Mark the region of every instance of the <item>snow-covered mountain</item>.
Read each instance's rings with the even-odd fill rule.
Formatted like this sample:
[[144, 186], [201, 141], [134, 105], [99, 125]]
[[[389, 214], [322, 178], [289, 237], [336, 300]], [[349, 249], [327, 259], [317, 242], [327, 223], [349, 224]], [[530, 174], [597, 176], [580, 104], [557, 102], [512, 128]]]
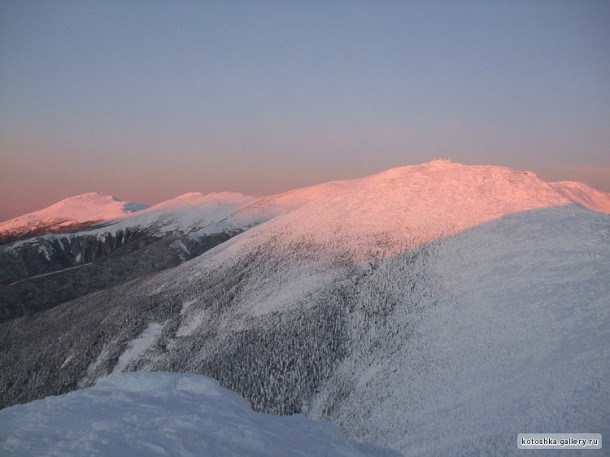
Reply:
[[189, 233], [224, 219], [240, 209], [259, 199], [258, 198], [233, 192], [223, 192], [204, 194], [195, 192], [185, 194], [152, 206], [137, 213], [126, 216], [103, 226], [93, 228], [90, 233], [102, 235], [110, 235], [127, 229], [148, 230], [154, 231], [157, 235]]
[[587, 198], [540, 180], [532, 173], [491, 166], [466, 166], [444, 161], [400, 168], [357, 180], [332, 183], [251, 203], [219, 222], [247, 228], [246, 220], [258, 224], [179, 266], [83, 297], [25, 319], [14, 319], [0, 324], [0, 403], [8, 405], [84, 387], [109, 374], [142, 370], [204, 373], [247, 398], [255, 410], [283, 414], [300, 413], [333, 421], [350, 437], [390, 447], [407, 455], [515, 455], [517, 433], [585, 432], [608, 434], [610, 318], [610, 216], [582, 207], [600, 201], [583, 190]]
[[112, 196], [94, 192], [65, 199], [41, 210], [35, 211], [4, 222], [0, 222], [0, 240], [5, 239], [56, 231], [64, 231], [100, 222], [114, 219], [143, 209], [147, 206], [133, 202], [123, 202]]
[[261, 198], [230, 192], [223, 192], [204, 195], [197, 193], [186, 194], [131, 214], [95, 224], [82, 224], [80, 231], [75, 229], [74, 221], [70, 232], [34, 232], [40, 236], [26, 236], [0, 247], [0, 304], [0, 321], [40, 311], [85, 294], [147, 274], [169, 268], [194, 257], [235, 235], [254, 226], [291, 211], [351, 183], [345, 181], [321, 184], [268, 197]]
[[[146, 209], [94, 224], [81, 224], [81, 230], [75, 230], [76, 219], [72, 219], [70, 233], [58, 233], [54, 230], [39, 236], [28, 237], [0, 246], [0, 300], [5, 306], [0, 309], [0, 320], [27, 314], [49, 308], [67, 300], [156, 271], [172, 267], [201, 253], [239, 232], [239, 229], [192, 237], [185, 236], [196, 230], [222, 220], [257, 199], [238, 193], [223, 192], [204, 195], [197, 193], [186, 194]], [[86, 209], [95, 206], [82, 204], [80, 212], [75, 210], [76, 204], [71, 203], [65, 217], [80, 217], [80, 221], [86, 219]], [[75, 201], [84, 200], [79, 197]]]
[[[123, 203], [112, 197], [99, 194], [86, 194], [61, 201], [45, 209], [0, 224], [0, 235], [6, 238], [19, 233], [26, 234], [44, 235], [43, 239], [50, 240], [65, 238], [75, 238], [85, 235], [91, 235], [101, 237], [111, 236], [128, 231], [148, 231], [158, 236], [189, 233], [224, 219], [259, 198], [232, 192], [223, 192], [204, 194], [194, 192], [182, 195], [149, 207], [133, 203]], [[41, 237], [19, 241], [15, 247], [39, 242]], [[70, 233], [55, 233], [61, 228], [73, 228], [80, 225], [81, 230]]]
[[506, 215], [537, 208], [570, 204], [574, 202], [531, 173], [493, 166], [467, 166], [442, 160], [438, 160], [426, 164], [393, 169], [365, 178], [339, 183], [335, 187], [256, 230], [250, 232], [240, 239], [243, 244], [268, 242], [263, 240], [278, 239], [291, 253], [297, 245], [308, 244], [312, 255], [325, 255], [334, 261], [343, 256], [354, 257], [361, 261], [391, 255], [425, 242], [444, 237]]

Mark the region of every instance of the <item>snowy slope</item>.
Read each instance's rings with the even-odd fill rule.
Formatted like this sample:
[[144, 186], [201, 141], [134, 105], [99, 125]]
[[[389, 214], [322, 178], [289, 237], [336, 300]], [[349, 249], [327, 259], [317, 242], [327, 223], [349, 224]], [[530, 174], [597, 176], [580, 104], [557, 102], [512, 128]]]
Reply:
[[[237, 264], [213, 262], [220, 249], [150, 279], [65, 305], [29, 319], [21, 334], [18, 321], [0, 327], [0, 344], [17, 349], [0, 358], [0, 376], [9, 376], [11, 389], [33, 382], [45, 385], [77, 382], [83, 385], [112, 372], [139, 370], [179, 370], [209, 373], [246, 397], [258, 409], [278, 411], [295, 406], [312, 418], [327, 418], [340, 427], [347, 436], [397, 450], [407, 456], [520, 455], [515, 442], [518, 433], [588, 432], [610, 435], [607, 418], [610, 414], [610, 313], [610, 217], [571, 204], [515, 214], [374, 262], [323, 272], [318, 264], [300, 261], [296, 254], [280, 264], [273, 252], [257, 251], [256, 261], [245, 252]], [[85, 371], [88, 378], [69, 378]]]
[[72, 224], [70, 233], [47, 233], [16, 240], [11, 243], [0, 246], [0, 321], [40, 311], [100, 289], [176, 265], [198, 255], [236, 234], [232, 232], [218, 233], [208, 237], [190, 237], [185, 234], [223, 219], [257, 198], [235, 193], [223, 192], [204, 195], [197, 193], [186, 194], [154, 206], [116, 219], [82, 227], [78, 231]]
[[[195, 192], [185, 194], [149, 207], [133, 203], [125, 203], [125, 211], [118, 211], [120, 201], [114, 200], [116, 208], [110, 205], [105, 209], [99, 205], [112, 197], [93, 193], [75, 197], [59, 202], [46, 209], [17, 218], [0, 224], [0, 236], [9, 235], [24, 235], [30, 232], [52, 232], [59, 228], [73, 226], [77, 224], [99, 222], [98, 227], [87, 228], [82, 232], [87, 235], [102, 236], [112, 236], [127, 230], [148, 230], [160, 236], [191, 233], [194, 238], [221, 233], [230, 233], [239, 232], [267, 221], [279, 215], [286, 214], [307, 203], [344, 187], [353, 186], [356, 181], [338, 181], [308, 187], [262, 198], [234, 192], [217, 192], [206, 194]], [[59, 237], [50, 233], [45, 238], [51, 240]], [[30, 241], [23, 241], [15, 245], [18, 247]]]
[[74, 225], [111, 220], [146, 208], [147, 206], [132, 202], [123, 202], [109, 195], [93, 192], [65, 199], [46, 208], [0, 223], [0, 236], [18, 236], [39, 230], [51, 231], [69, 227]]
[[[284, 243], [294, 232], [286, 229], [269, 244], [254, 245], [253, 233], [267, 234], [261, 228], [248, 232], [208, 256], [180, 269], [188, 290], [199, 291], [182, 316], [181, 330], [173, 341], [178, 359], [197, 335], [207, 335], [220, 327], [222, 336], [207, 343], [212, 353], [215, 345], [249, 330], [260, 335], [259, 320], [270, 319], [272, 331], [292, 325], [295, 331], [312, 317], [289, 317], [325, 303], [348, 311], [335, 317], [346, 325], [339, 331], [345, 345], [331, 374], [301, 406], [310, 416], [327, 418], [339, 425], [349, 436], [396, 449], [409, 456], [517, 455], [516, 435], [525, 432], [586, 432], [610, 434], [607, 418], [610, 414], [610, 314], [610, 218], [573, 204], [521, 212], [378, 260], [341, 269], [336, 263], [328, 267], [325, 248], [335, 249], [336, 244], [298, 245], [291, 241], [291, 253]], [[258, 258], [250, 270], [243, 271], [231, 303], [234, 309], [219, 319], [211, 316], [205, 290], [206, 269], [214, 268], [219, 276], [234, 274], [231, 266], [250, 256], [245, 239]], [[302, 349], [292, 352], [282, 356], [298, 366], [311, 355]], [[262, 346], [252, 352], [266, 361]], [[226, 375], [224, 382], [239, 384], [239, 380]], [[153, 360], [161, 354], [149, 353], [146, 360]], [[297, 342], [297, 348], [307, 347], [307, 343]], [[235, 364], [248, 363], [240, 358]]]
[[265, 197], [257, 200], [216, 223], [202, 229], [193, 235], [202, 236], [227, 231], [242, 230], [250, 228], [270, 220], [276, 217], [287, 214], [315, 200], [340, 192], [355, 188], [359, 180], [350, 180], [348, 181], [336, 181], [315, 185]]
[[[185, 194], [142, 210], [98, 223], [70, 233], [55, 233], [51, 231], [44, 234], [15, 241], [2, 249], [15, 257], [31, 255], [31, 251], [37, 251], [43, 266], [53, 265], [57, 258], [65, 264], [65, 257], [69, 258], [69, 266], [92, 261], [92, 252], [109, 253], [134, 239], [147, 239], [139, 244], [143, 246], [154, 240], [175, 238], [214, 224], [259, 198], [231, 192], [221, 192], [204, 195], [199, 193]], [[194, 255], [190, 250], [188, 240], [178, 240], [172, 247], [180, 257], [190, 258]], [[214, 231], [212, 235], [221, 234], [230, 236], [236, 233], [228, 231], [224, 232]], [[195, 236], [193, 242], [196, 244], [201, 242], [205, 243], [201, 236]]]
[[516, 434], [587, 431], [610, 435], [610, 313], [610, 218], [572, 206], [520, 213], [433, 243], [421, 251], [409, 252], [384, 260], [354, 286], [348, 324], [354, 341], [350, 352], [312, 402], [309, 415], [330, 418], [352, 436], [393, 447], [409, 456], [520, 455], [516, 445]]
[[563, 181], [549, 184], [562, 195], [571, 200], [589, 209], [600, 212], [610, 214], [610, 194], [601, 192], [583, 183], [568, 181]]
[[[499, 450], [499, 454], [512, 455], [515, 435], [526, 430], [600, 430], [609, 407], [606, 378], [610, 379], [604, 348], [610, 347], [606, 306], [610, 301], [610, 256], [608, 240], [608, 217], [575, 207], [569, 199], [531, 173], [490, 166], [472, 167], [441, 161], [396, 169], [345, 185], [220, 246], [193, 263], [167, 275], [189, 278], [181, 284], [201, 284], [212, 270], [230, 273], [236, 264], [254, 262], [253, 268], [239, 273], [242, 278], [231, 301], [234, 310], [215, 323], [228, 333], [242, 331], [254, 325], [252, 320], [277, 313], [293, 313], [326, 300], [331, 303], [338, 284], [349, 290], [350, 310], [347, 315], [350, 354], [306, 407], [312, 415], [331, 418], [352, 436], [369, 439], [411, 455], [458, 455]], [[204, 294], [183, 313], [183, 336], [210, 332]], [[562, 358], [575, 364], [582, 360], [588, 365], [575, 374], [560, 363]], [[547, 358], [557, 367], [533, 370], [529, 363]], [[569, 321], [576, 313], [588, 316]], [[534, 314], [538, 326], [529, 321]], [[440, 430], [445, 438], [435, 437]]]
[[[341, 227], [333, 226], [335, 230], [348, 230], [350, 236], [357, 232], [362, 236], [364, 231], [377, 232], [384, 230], [393, 230], [396, 224], [404, 223], [408, 226], [417, 223], [416, 229], [428, 230], [439, 221], [444, 225], [437, 229], [437, 234], [424, 235], [418, 242], [463, 229], [498, 217], [527, 209], [565, 204], [575, 202], [595, 211], [610, 213], [610, 196], [581, 183], [561, 183], [549, 184], [539, 179], [534, 173], [495, 166], [467, 166], [445, 160], [436, 160], [425, 164], [395, 168], [364, 178], [326, 183], [266, 197], [244, 208], [217, 224], [204, 228], [201, 233], [214, 233], [226, 227], [235, 228], [251, 227], [302, 208], [303, 212], [293, 216], [306, 224], [310, 221], [315, 224], [332, 224], [338, 221], [324, 221], [324, 213], [332, 212], [342, 218]], [[567, 192], [569, 187], [578, 188], [580, 192]], [[323, 225], [315, 229], [327, 228]], [[311, 226], [302, 229], [310, 230]]]
[[244, 399], [219, 386], [217, 382], [203, 376], [162, 373], [134, 373], [105, 379], [94, 387], [6, 409], [0, 411], [0, 449], [3, 456], [26, 457], [38, 455], [70, 457], [93, 456], [107, 457], [124, 456], [137, 457], [174, 456], [307, 457], [325, 456], [348, 457], [390, 457], [398, 455], [388, 450], [349, 441], [331, 424], [325, 421], [312, 421], [303, 416], [279, 417], [253, 412]]
[[229, 216], [238, 210], [259, 199], [257, 197], [249, 196], [233, 192], [219, 192], [207, 194], [190, 193], [165, 201], [132, 215], [123, 218], [108, 226], [95, 229], [91, 233], [114, 233], [128, 228], [153, 229], [159, 235], [175, 233], [188, 233], [192, 231], [212, 224]]

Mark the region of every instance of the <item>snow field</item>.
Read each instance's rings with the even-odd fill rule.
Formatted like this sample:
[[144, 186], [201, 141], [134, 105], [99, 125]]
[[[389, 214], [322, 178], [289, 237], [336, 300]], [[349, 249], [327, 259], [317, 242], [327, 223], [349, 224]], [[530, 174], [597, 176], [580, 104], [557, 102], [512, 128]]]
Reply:
[[30, 457], [34, 455], [70, 457], [94, 456], [105, 457], [125, 456], [138, 457], [170, 456], [191, 457], [213, 456], [268, 457], [321, 457], [326, 456], [349, 457], [397, 457], [396, 453], [369, 445], [363, 445], [347, 440], [335, 426], [326, 421], [313, 421], [300, 415], [285, 417], [273, 416], [253, 412], [243, 398], [219, 386], [217, 382], [203, 376], [153, 372], [139, 372], [112, 376], [103, 379], [94, 387], [9, 408], [0, 411], [0, 449], [6, 457]]

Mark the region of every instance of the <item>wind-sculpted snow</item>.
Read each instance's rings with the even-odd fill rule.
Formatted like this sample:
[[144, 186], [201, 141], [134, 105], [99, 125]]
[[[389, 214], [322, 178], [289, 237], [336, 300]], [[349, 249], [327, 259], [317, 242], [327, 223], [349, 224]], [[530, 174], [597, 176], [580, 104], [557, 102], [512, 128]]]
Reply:
[[103, 379], [94, 387], [0, 411], [0, 452], [7, 457], [55, 456], [70, 457], [94, 456], [101, 457], [129, 456], [134, 457], [175, 456], [306, 457], [398, 457], [397, 453], [371, 445], [358, 443], [346, 439], [335, 426], [326, 421], [313, 421], [303, 416], [278, 417], [253, 412], [244, 399], [219, 386], [216, 381], [202, 376], [164, 373], [132, 373]]

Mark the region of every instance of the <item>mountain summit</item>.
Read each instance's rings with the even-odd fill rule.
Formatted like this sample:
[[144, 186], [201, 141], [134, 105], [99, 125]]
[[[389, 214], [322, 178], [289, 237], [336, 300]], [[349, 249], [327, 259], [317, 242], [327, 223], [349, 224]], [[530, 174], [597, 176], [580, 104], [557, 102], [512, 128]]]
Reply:
[[0, 223], [0, 238], [20, 237], [42, 233], [67, 231], [82, 226], [114, 219], [143, 209], [148, 206], [139, 203], [131, 202], [123, 202], [113, 196], [96, 192], [92, 192], [65, 199], [43, 209], [29, 213], [7, 221]]
[[[594, 210], [605, 210], [604, 201], [610, 197], [583, 184], [579, 185], [579, 194], [565, 190], [565, 185], [547, 183], [531, 172], [495, 166], [470, 166], [443, 160], [437, 160], [425, 164], [395, 168], [368, 177], [313, 186], [266, 198], [239, 211], [223, 222], [231, 221], [234, 226], [244, 226], [257, 215], [262, 222], [270, 220], [258, 229], [244, 235], [239, 243], [274, 241], [289, 251], [296, 245], [308, 245], [312, 254], [334, 259], [348, 256], [361, 261], [374, 257], [386, 257], [417, 245], [454, 234], [464, 230], [508, 215], [539, 208], [559, 206], [577, 203]], [[209, 233], [219, 228], [207, 227], [202, 232]], [[299, 204], [281, 204], [285, 201]], [[259, 216], [266, 213], [271, 217]]]

